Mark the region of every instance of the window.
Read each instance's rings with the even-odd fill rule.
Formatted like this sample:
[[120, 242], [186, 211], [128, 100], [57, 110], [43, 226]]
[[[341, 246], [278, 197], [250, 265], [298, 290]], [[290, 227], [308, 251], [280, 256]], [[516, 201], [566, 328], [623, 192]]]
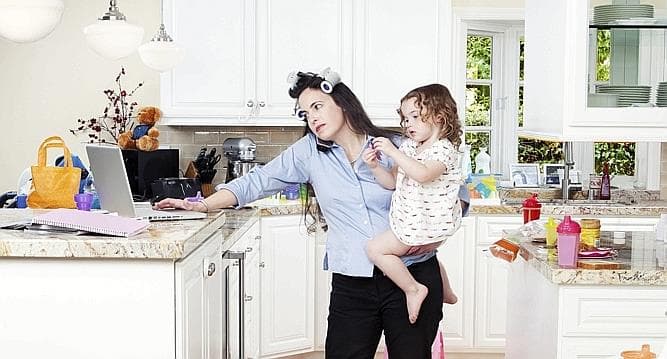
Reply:
[[[471, 145], [471, 160], [474, 170], [474, 158], [481, 147], [486, 147], [492, 159], [491, 170], [495, 173], [502, 173], [507, 179], [510, 163], [563, 163], [562, 143], [518, 137], [518, 131], [523, 125], [524, 38], [522, 12], [490, 10], [486, 13], [480, 13], [480, 8], [455, 8], [455, 23], [461, 40], [457, 41], [460, 54], [456, 80], [460, 84], [465, 83], [465, 94], [460, 89], [456, 96], [459, 103], [465, 101], [464, 109], [460, 115], [463, 120], [466, 144]], [[646, 182], [657, 183], [657, 174], [634, 162], [651, 148], [646, 144], [622, 143], [584, 143], [576, 142], [574, 146], [575, 169], [580, 170], [584, 176], [592, 172], [600, 173], [604, 162], [609, 163], [612, 174], [616, 174], [615, 186], [624, 181], [629, 185], [634, 176], [640, 176]], [[609, 33], [599, 32], [595, 83], [608, 83], [610, 42]], [[641, 173], [635, 175], [635, 167], [641, 168]]]

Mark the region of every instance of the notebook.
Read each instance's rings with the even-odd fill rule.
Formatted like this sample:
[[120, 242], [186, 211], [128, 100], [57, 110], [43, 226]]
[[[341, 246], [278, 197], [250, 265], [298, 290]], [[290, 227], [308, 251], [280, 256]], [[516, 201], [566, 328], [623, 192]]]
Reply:
[[75, 210], [77, 209], [56, 209], [34, 217], [32, 221], [33, 224], [43, 224], [52, 226], [72, 229], [114, 236], [130, 237], [143, 231], [150, 225], [148, 221], [94, 212]]
[[149, 203], [137, 204], [133, 202], [132, 195], [122, 154], [120, 148], [114, 145], [94, 144], [87, 144], [86, 150], [94, 180], [95, 188], [99, 196], [101, 208], [110, 212], [115, 212], [122, 216], [136, 218], [142, 218], [150, 221], [167, 220], [202, 219], [206, 217], [206, 213], [173, 209], [156, 211], [152, 209]]

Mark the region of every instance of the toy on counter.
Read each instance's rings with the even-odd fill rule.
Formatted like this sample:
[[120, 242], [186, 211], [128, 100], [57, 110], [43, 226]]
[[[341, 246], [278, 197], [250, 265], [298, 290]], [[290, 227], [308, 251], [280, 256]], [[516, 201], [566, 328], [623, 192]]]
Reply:
[[154, 125], [160, 120], [162, 113], [160, 109], [156, 107], [144, 107], [139, 110], [137, 118], [139, 125], [135, 126], [133, 130], [127, 131], [121, 134], [118, 139], [118, 144], [121, 149], [137, 149], [143, 151], [154, 151], [159, 147], [159, 143], [158, 139], [160, 132]]
[[473, 174], [471, 177], [471, 182], [467, 183], [468, 189], [470, 193], [470, 197], [473, 203], [487, 200], [494, 201], [500, 201], [497, 189], [497, 181], [495, 175], [485, 175]]

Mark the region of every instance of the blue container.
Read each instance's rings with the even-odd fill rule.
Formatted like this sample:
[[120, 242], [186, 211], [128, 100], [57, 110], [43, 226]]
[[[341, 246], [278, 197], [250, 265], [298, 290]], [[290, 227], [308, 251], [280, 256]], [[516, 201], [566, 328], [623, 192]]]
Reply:
[[284, 194], [286, 199], [289, 200], [297, 200], [299, 197], [299, 187], [298, 183], [293, 185], [289, 185], [284, 188], [283, 193]]

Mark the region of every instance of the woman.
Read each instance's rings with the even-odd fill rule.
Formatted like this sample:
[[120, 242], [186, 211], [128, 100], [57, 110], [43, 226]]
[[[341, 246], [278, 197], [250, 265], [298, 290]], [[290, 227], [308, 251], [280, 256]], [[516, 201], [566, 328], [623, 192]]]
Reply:
[[[384, 330], [386, 343], [392, 358], [431, 358], [430, 352], [442, 315], [442, 283], [433, 246], [402, 257], [412, 275], [429, 289], [416, 324], [409, 324], [404, 293], [370, 262], [365, 251], [367, 240], [389, 229], [388, 214], [392, 193], [378, 184], [361, 156], [374, 137], [397, 138], [395, 133], [380, 129], [373, 125], [356, 96], [333, 72], [323, 74], [301, 73], [292, 76], [293, 84], [288, 94], [297, 100], [297, 114], [307, 122], [306, 135], [267, 164], [227, 184], [220, 190], [203, 201], [191, 203], [181, 200], [167, 199], [157, 203], [156, 208], [174, 207], [202, 211], [233, 206], [240, 206], [280, 191], [288, 184], [307, 182], [313, 187], [317, 200], [328, 226], [328, 230], [324, 268], [333, 272], [326, 344], [326, 358], [373, 358], [381, 335]], [[379, 158], [384, 165], [391, 166], [390, 158]]]

